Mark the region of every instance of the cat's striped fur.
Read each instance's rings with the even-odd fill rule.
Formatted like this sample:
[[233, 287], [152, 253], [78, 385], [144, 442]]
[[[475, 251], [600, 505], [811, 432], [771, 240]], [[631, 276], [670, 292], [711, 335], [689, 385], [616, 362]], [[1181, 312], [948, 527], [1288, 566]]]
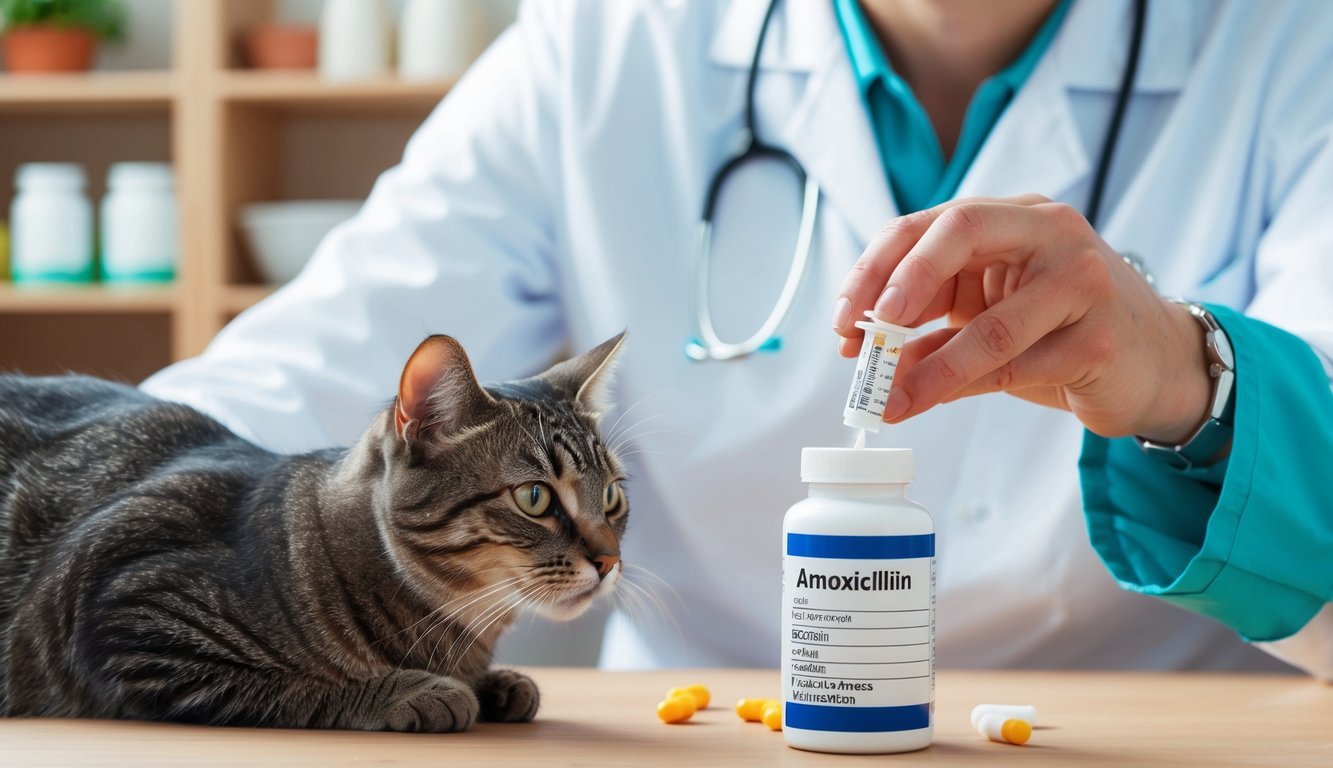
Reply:
[[[601, 574], [599, 556], [617, 556], [628, 513], [623, 494], [605, 510], [621, 476], [617, 461], [598, 437], [595, 411], [619, 337], [534, 379], [481, 388], [459, 346], [448, 337], [431, 337], [408, 364], [398, 398], [351, 449], [285, 457], [261, 450], [189, 407], [156, 400], [127, 387], [87, 378], [0, 377], [0, 715], [152, 719], [230, 725], [445, 731], [466, 729], [476, 718], [515, 722], [533, 718], [539, 701], [535, 684], [517, 672], [489, 669], [493, 642], [525, 603], [558, 617], [576, 614], [614, 585], [619, 568]], [[554, 489], [553, 507], [539, 518], [519, 510], [512, 489], [536, 480]]]

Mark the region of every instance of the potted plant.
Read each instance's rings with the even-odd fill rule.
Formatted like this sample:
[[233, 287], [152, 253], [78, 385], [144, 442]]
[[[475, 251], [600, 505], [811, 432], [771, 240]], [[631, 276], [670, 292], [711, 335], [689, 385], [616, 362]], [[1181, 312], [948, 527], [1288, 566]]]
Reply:
[[120, 0], [0, 0], [0, 17], [5, 27], [0, 41], [7, 69], [12, 72], [61, 72], [84, 71], [90, 69], [98, 40], [119, 40], [124, 33], [124, 8]]

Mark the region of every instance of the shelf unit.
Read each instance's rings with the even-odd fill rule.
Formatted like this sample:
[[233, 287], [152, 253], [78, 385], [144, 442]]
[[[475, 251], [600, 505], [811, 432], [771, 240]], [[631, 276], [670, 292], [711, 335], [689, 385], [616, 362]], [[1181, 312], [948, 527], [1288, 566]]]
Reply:
[[18, 76], [6, 75], [0, 78], [0, 108], [7, 113], [28, 111], [38, 113], [62, 112], [80, 114], [99, 110], [130, 112], [166, 110], [177, 96], [176, 79], [173, 72], [97, 72], [73, 75], [40, 75]]
[[178, 302], [176, 286], [111, 286], [89, 285], [19, 286], [0, 283], [0, 315], [17, 315], [44, 313], [68, 315], [110, 313], [171, 313]]
[[259, 280], [236, 222], [240, 209], [248, 203], [288, 198], [362, 198], [380, 173], [396, 162], [409, 135], [452, 86], [452, 81], [406, 82], [394, 78], [358, 83], [328, 83], [313, 73], [252, 71], [242, 68], [235, 43], [245, 26], [273, 16], [272, 0], [171, 0], [173, 34], [171, 67], [164, 71], [97, 72], [79, 75], [19, 76], [0, 74], [0, 218], [7, 218], [15, 166], [34, 160], [74, 161], [87, 166], [93, 202], [100, 200], [107, 167], [118, 160], [169, 160], [174, 164], [181, 215], [181, 260], [176, 281], [166, 286], [127, 287], [104, 285], [40, 287], [0, 283], [0, 369], [39, 373], [73, 370], [135, 381], [168, 363], [200, 352], [225, 323], [274, 290]]

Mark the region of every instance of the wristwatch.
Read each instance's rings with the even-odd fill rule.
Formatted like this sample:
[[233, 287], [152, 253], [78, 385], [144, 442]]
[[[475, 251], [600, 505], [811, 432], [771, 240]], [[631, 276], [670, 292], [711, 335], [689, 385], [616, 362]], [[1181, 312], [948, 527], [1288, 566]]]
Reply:
[[1213, 391], [1207, 418], [1185, 442], [1177, 445], [1156, 442], [1135, 436], [1136, 441], [1145, 453], [1182, 470], [1206, 466], [1231, 439], [1234, 417], [1235, 359], [1229, 339], [1213, 314], [1201, 305], [1179, 299], [1168, 299], [1187, 308], [1190, 313], [1205, 329], [1205, 354], [1209, 364], [1209, 374], [1213, 381]]

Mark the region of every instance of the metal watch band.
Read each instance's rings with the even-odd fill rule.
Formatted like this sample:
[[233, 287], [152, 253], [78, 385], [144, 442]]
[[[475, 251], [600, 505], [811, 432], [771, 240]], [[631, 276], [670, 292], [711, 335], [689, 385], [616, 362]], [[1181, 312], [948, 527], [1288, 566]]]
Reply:
[[1212, 313], [1199, 304], [1179, 299], [1169, 299], [1174, 303], [1184, 306], [1205, 329], [1205, 354], [1209, 363], [1209, 374], [1213, 380], [1213, 391], [1207, 418], [1185, 442], [1177, 445], [1156, 442], [1138, 437], [1135, 438], [1142, 450], [1147, 454], [1183, 470], [1204, 466], [1223, 449], [1231, 438], [1234, 408], [1235, 363], [1233, 351], [1228, 337]]

